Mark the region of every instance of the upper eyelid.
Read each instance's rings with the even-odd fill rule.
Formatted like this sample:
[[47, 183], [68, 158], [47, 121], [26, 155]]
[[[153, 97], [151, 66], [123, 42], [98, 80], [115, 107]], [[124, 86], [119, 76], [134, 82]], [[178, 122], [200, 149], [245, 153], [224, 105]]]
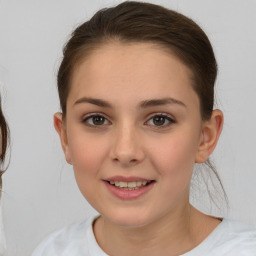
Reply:
[[109, 121], [110, 121], [110, 119], [107, 115], [100, 112], [93, 112], [83, 115], [81, 119], [84, 120], [94, 116], [101, 116], [105, 118]]
[[156, 116], [160, 116], [167, 117], [173, 120], [174, 122], [175, 120], [175, 118], [171, 115], [166, 113], [160, 112], [156, 112], [158, 113], [153, 113], [148, 116], [147, 120], [149, 120], [154, 117]]

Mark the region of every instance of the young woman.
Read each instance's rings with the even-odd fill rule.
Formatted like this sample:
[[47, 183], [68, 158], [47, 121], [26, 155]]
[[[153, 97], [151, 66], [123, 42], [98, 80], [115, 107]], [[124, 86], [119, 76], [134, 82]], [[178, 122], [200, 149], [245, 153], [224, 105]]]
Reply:
[[194, 164], [207, 162], [216, 145], [222, 129], [223, 115], [221, 111], [213, 108], [214, 100], [214, 87], [217, 71], [217, 65], [211, 45], [207, 37], [197, 24], [183, 15], [156, 5], [136, 2], [125, 2], [115, 7], [101, 10], [74, 31], [71, 38], [64, 49], [64, 56], [58, 74], [58, 88], [62, 112], [54, 115], [54, 125], [60, 137], [62, 147], [68, 163], [73, 165], [76, 181], [81, 192], [88, 201], [100, 214], [85, 222], [70, 226], [54, 233], [37, 248], [32, 256], [89, 255], [141, 255], [167, 255], [171, 256], [182, 255], [190, 256], [195, 255], [256, 255], [256, 232], [234, 221], [206, 215], [193, 207], [189, 202], [190, 183]]

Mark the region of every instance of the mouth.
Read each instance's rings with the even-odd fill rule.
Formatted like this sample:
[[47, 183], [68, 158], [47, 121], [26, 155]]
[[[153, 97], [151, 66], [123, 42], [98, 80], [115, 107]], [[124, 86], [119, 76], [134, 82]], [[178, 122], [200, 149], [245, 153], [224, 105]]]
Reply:
[[124, 181], [111, 181], [106, 180], [107, 183], [110, 184], [110, 185], [122, 190], [137, 190], [144, 187], [148, 186], [155, 181], [151, 180], [152, 181], [132, 181], [128, 182]]
[[154, 185], [156, 182], [156, 180], [152, 180], [145, 178], [132, 176], [128, 177], [122, 176], [114, 176], [103, 180], [109, 192], [114, 196], [122, 200], [134, 200], [140, 198], [146, 194], [147, 194], [153, 189]]

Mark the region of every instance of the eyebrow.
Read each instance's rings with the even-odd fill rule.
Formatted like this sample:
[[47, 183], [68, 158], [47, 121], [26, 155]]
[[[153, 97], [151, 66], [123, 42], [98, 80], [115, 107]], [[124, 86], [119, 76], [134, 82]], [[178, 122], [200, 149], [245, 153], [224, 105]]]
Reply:
[[81, 103], [88, 103], [99, 106], [100, 107], [106, 107], [110, 108], [111, 106], [111, 104], [106, 101], [100, 99], [92, 98], [83, 97], [83, 98], [78, 99], [74, 104], [73, 106]]
[[[181, 101], [173, 98], [168, 97], [170, 98], [153, 99], [147, 100], [142, 101], [139, 106], [142, 108], [146, 108], [151, 107], [165, 105], [172, 104], [176, 104], [185, 107], [187, 106]], [[100, 107], [105, 107], [110, 108], [112, 107], [110, 103], [104, 100], [95, 98], [94, 98], [83, 97], [79, 99], [72, 105], [74, 106], [78, 104], [84, 103], [88, 103], [99, 106]]]
[[146, 100], [141, 103], [140, 105], [143, 109], [144, 108], [150, 107], [157, 106], [172, 104], [177, 104], [181, 106], [186, 107], [186, 106], [182, 101], [172, 98], [168, 97], [170, 98], [156, 99]]

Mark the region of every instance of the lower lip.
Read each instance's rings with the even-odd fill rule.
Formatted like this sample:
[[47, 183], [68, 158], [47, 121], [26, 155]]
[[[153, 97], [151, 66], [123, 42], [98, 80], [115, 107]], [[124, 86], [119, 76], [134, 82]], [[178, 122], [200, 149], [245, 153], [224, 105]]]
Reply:
[[131, 190], [124, 190], [114, 186], [114, 185], [109, 184], [108, 182], [104, 181], [105, 184], [108, 189], [112, 194], [120, 199], [127, 200], [136, 199], [142, 196], [151, 190], [155, 182], [152, 182], [146, 186], [138, 188], [139, 189]]

